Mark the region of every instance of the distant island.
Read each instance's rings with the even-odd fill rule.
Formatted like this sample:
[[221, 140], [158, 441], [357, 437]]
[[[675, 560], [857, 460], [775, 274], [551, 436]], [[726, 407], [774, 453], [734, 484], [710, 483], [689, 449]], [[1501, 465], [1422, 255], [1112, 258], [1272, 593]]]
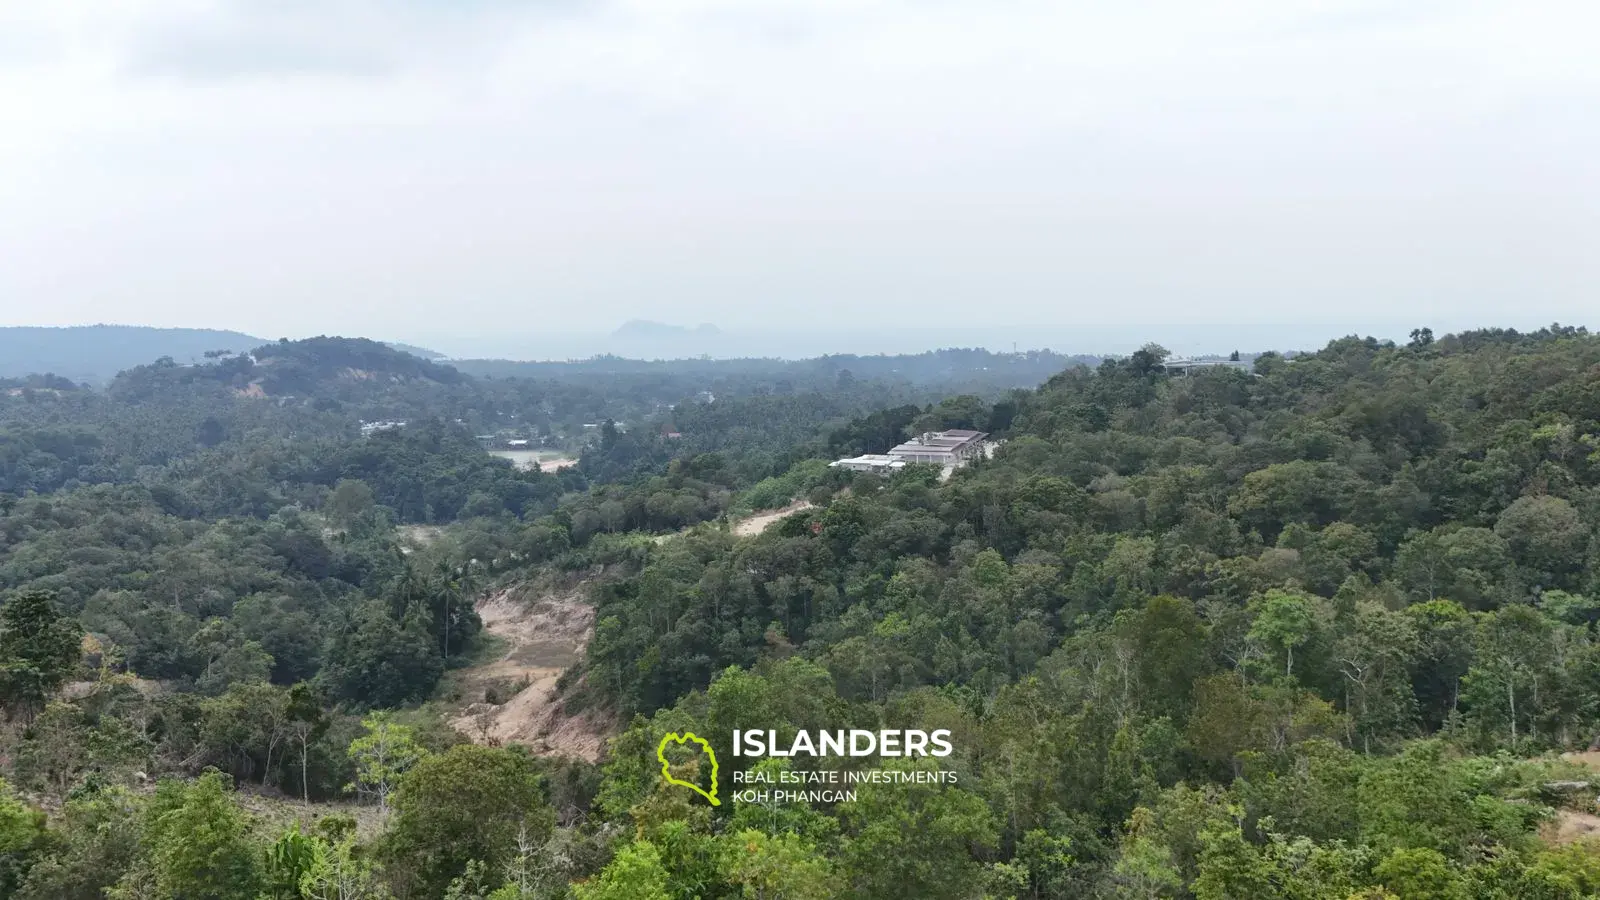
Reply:
[[713, 337], [722, 335], [721, 330], [714, 325], [705, 323], [692, 327], [674, 325], [647, 320], [630, 320], [612, 332], [612, 338], [633, 339], [661, 339], [691, 337]]

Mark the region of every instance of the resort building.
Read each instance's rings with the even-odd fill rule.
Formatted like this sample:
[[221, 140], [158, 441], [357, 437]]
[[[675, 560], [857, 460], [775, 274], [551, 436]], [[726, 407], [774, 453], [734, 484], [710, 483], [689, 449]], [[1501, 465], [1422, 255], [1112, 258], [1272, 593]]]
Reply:
[[850, 471], [874, 474], [889, 474], [902, 468], [906, 465], [905, 461], [888, 455], [874, 454], [868, 454], [853, 458], [841, 459], [831, 463], [829, 467], [846, 469]]
[[983, 453], [983, 441], [988, 434], [971, 430], [949, 430], [945, 431], [925, 433], [914, 440], [900, 444], [888, 451], [888, 455], [909, 462], [930, 463], [948, 467], [960, 466]]
[[986, 433], [969, 430], [949, 430], [925, 433], [914, 440], [897, 445], [885, 454], [871, 454], [835, 461], [829, 466], [859, 472], [878, 474], [889, 474], [911, 463], [927, 463], [950, 469], [958, 467], [983, 454]]

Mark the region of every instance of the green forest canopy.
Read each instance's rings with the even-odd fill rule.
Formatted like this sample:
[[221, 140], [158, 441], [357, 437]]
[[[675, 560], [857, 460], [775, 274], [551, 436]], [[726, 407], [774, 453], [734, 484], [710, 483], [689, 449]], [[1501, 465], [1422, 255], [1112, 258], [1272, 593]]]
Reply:
[[[854, 378], [791, 395], [765, 392], [646, 413], [684, 438], [645, 427], [601, 428], [574, 473], [522, 473], [485, 457], [462, 418], [486, 421], [539, 383], [435, 377], [429, 364], [361, 357], [389, 378], [347, 377], [339, 343], [287, 347], [298, 371], [267, 405], [232, 393], [262, 377], [249, 366], [134, 371], [102, 397], [28, 390], [0, 407], [12, 447], [0, 535], [0, 657], [11, 732], [0, 834], [7, 844], [0, 896], [318, 897], [333, 882], [362, 897], [1330, 898], [1583, 898], [1600, 896], [1600, 847], [1551, 837], [1593, 810], [1600, 775], [1562, 755], [1600, 739], [1600, 544], [1600, 338], [1557, 325], [1533, 334], [1491, 330], [1392, 344], [1348, 337], [1306, 356], [1169, 376], [1159, 348], [1058, 372], [1033, 391], [951, 391], [938, 404]], [[357, 715], [412, 704], [476, 646], [472, 597], [486, 585], [599, 565], [596, 636], [564, 696], [626, 722], [599, 768], [469, 745], [422, 710]], [[725, 745], [733, 728], [824, 729], [947, 728], [956, 785], [875, 785], [840, 803], [707, 806], [661, 783], [653, 755], [664, 733], [691, 731]], [[916, 466], [889, 479], [827, 470], [829, 454], [870, 452], [927, 427], [977, 427], [1005, 441], [996, 454], [948, 479]], [[302, 830], [266, 830], [228, 789], [228, 781], [309, 799], [382, 796], [383, 821], [360, 828], [334, 815]], [[763, 507], [799, 495], [813, 503], [757, 537], [738, 538], [718, 520], [759, 496]], [[726, 797], [739, 770], [861, 765], [853, 759], [741, 760], [717, 745]], [[353, 432], [349, 406], [390, 409], [414, 425], [365, 438]], [[401, 553], [395, 521], [450, 525], [438, 547]], [[84, 659], [36, 649], [67, 645], [84, 628]], [[124, 672], [171, 685], [147, 695]], [[167, 779], [148, 796], [134, 772]], [[670, 541], [628, 537], [690, 528]], [[134, 440], [105, 426], [141, 422]], [[441, 414], [460, 395], [477, 406]]]

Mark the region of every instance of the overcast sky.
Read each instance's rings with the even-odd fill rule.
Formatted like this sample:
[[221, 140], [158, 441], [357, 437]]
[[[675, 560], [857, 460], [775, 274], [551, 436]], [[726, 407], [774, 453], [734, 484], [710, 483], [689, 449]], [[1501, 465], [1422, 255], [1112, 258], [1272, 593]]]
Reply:
[[876, 328], [908, 321], [1001, 324], [1433, 321], [1526, 324], [1559, 320], [1595, 326], [1600, 270], [1600, 8], [1591, 2], [1432, 2], [901, 0], [162, 0], [0, 0], [0, 324], [125, 323], [227, 327], [267, 336], [345, 332], [412, 340], [609, 329], [633, 317], [747, 329], [836, 321]]

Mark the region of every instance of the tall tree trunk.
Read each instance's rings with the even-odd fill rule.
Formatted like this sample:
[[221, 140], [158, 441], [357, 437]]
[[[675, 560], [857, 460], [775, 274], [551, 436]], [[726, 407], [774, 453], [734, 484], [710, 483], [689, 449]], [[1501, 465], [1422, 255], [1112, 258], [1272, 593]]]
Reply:
[[1507, 685], [1508, 700], [1510, 712], [1510, 724], [1511, 746], [1514, 752], [1517, 739], [1516, 710], [1514, 690], [1514, 678], [1508, 674]]

